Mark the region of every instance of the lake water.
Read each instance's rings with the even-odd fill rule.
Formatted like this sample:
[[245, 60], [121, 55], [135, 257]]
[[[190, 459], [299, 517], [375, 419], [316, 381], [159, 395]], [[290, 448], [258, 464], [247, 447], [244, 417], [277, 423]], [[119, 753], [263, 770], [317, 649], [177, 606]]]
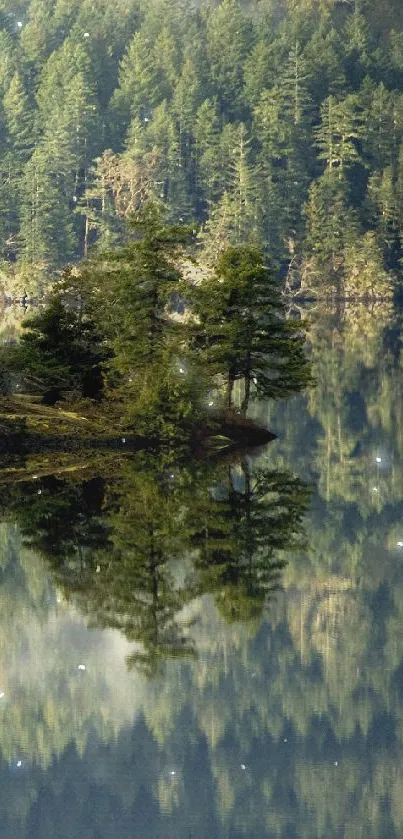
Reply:
[[75, 458], [9, 464], [1, 473], [0, 512], [0, 790], [2, 839], [272, 839], [396, 839], [403, 835], [403, 419], [401, 320], [378, 311], [348, 309], [341, 313], [312, 313], [308, 336], [318, 385], [308, 395], [275, 405], [257, 404], [254, 412], [279, 435], [264, 451], [229, 459], [218, 455], [207, 462], [150, 455]]

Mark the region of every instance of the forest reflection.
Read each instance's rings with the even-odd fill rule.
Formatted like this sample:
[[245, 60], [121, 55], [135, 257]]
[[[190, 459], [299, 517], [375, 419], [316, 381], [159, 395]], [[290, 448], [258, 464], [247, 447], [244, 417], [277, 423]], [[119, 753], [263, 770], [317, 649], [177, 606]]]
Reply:
[[[310, 338], [317, 387], [306, 395], [281, 403], [259, 403], [255, 412], [279, 436], [259, 456], [208, 462], [97, 454], [93, 461], [31, 461], [1, 477], [1, 525], [0, 651], [2, 735], [0, 773], [2, 830], [6, 839], [52, 839], [58, 837], [172, 839], [297, 837], [301, 839], [396, 839], [403, 835], [403, 551], [402, 321], [400, 313], [389, 319], [381, 307], [371, 312], [346, 305], [344, 312], [323, 311], [310, 317]], [[314, 488], [308, 514], [302, 519], [310, 485]], [[87, 626], [118, 627], [118, 631], [86, 631]]]
[[13, 483], [3, 488], [1, 504], [3, 517], [18, 522], [25, 544], [45, 558], [51, 567], [54, 582], [67, 600], [72, 601], [87, 618], [91, 627], [119, 629], [134, 647], [126, 663], [149, 677], [157, 676], [167, 658], [197, 656], [192, 634], [192, 605], [198, 597], [213, 595], [219, 614], [228, 622], [259, 622], [267, 603], [281, 587], [281, 575], [286, 562], [283, 551], [303, 544], [303, 518], [309, 502], [310, 491], [306, 484], [288, 472], [267, 467], [246, 456], [231, 460], [172, 464], [163, 457], [139, 454], [119, 459], [106, 457], [96, 462], [96, 475], [77, 481], [77, 471], [66, 477], [47, 475], [28, 482]]

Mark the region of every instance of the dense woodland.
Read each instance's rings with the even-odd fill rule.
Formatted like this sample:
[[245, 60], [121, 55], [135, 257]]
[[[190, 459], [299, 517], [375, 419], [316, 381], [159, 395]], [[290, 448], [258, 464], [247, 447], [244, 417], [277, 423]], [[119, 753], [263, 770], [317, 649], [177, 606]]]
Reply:
[[[1, 428], [7, 434], [12, 414], [17, 424], [17, 450], [21, 445], [20, 404], [10, 403], [10, 394], [23, 395], [23, 405], [39, 414], [37, 400], [48, 407], [65, 402], [91, 424], [95, 436], [127, 429], [141, 436], [136, 445], [183, 439], [194, 446], [219, 429], [231, 440], [235, 422], [241, 435], [239, 411], [243, 418], [243, 439], [246, 443], [247, 412], [252, 397], [280, 398], [300, 391], [312, 382], [310, 364], [304, 353], [304, 335], [301, 321], [285, 317], [285, 307], [276, 276], [265, 263], [263, 252], [250, 246], [229, 246], [219, 257], [214, 268], [199, 282], [191, 283], [183, 273], [184, 246], [192, 236], [186, 225], [166, 226], [157, 207], [148, 204], [132, 227], [132, 239], [124, 246], [67, 272], [45, 307], [28, 320], [19, 344], [6, 344], [0, 349], [1, 392], [9, 397], [2, 401]], [[49, 415], [42, 416], [44, 433], [49, 429]], [[243, 389], [241, 400], [235, 395], [238, 382]], [[30, 395], [36, 404], [26, 401]]]
[[265, 247], [282, 273], [287, 288], [305, 293], [386, 296], [400, 286], [403, 216], [403, 16], [400, 0], [225, 0], [221, 4], [180, 0], [25, 0], [0, 2], [0, 246], [4, 287], [41, 289], [57, 267], [86, 255], [89, 248], [110, 246], [123, 238], [126, 218], [137, 211], [146, 197], [164, 202], [174, 222], [180, 219], [196, 224], [202, 256], [207, 261], [226, 245], [247, 241]]

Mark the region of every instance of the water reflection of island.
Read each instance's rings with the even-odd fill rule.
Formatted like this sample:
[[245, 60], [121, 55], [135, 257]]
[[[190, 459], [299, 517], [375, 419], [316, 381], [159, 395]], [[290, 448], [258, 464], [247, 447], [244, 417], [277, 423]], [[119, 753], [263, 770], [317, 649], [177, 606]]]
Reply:
[[16, 483], [5, 488], [2, 501], [4, 511], [19, 522], [25, 541], [49, 560], [56, 583], [79, 607], [95, 628], [118, 628], [135, 647], [127, 663], [152, 677], [166, 658], [196, 655], [190, 631], [192, 602], [200, 595], [213, 594], [220, 613], [229, 621], [251, 621], [259, 618], [269, 597], [279, 588], [284, 559], [280, 552], [301, 540], [301, 524], [310, 494], [307, 487], [289, 473], [255, 466], [253, 461], [245, 458], [233, 463], [195, 463], [177, 467], [162, 462], [161, 458], [139, 455], [122, 461], [118, 473], [110, 461], [105, 461], [102, 476], [78, 482], [75, 478], [44, 477], [29, 483]]

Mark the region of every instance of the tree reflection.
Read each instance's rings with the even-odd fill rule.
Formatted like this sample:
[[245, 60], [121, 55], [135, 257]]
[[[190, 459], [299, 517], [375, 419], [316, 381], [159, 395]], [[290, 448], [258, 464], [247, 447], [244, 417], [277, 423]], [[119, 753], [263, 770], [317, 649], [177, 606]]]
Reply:
[[55, 581], [68, 599], [72, 599], [88, 617], [91, 626], [118, 629], [135, 645], [127, 664], [153, 678], [167, 658], [197, 655], [192, 634], [192, 604], [199, 595], [214, 595], [219, 612], [229, 621], [259, 620], [268, 599], [280, 586], [285, 559], [280, 552], [301, 542], [302, 521], [309, 498], [308, 487], [288, 473], [255, 466], [254, 461], [246, 458], [233, 463], [189, 463], [174, 467], [160, 458], [140, 454], [123, 461], [115, 474], [106, 459], [103, 476], [79, 482], [74, 477], [64, 478], [47, 477], [30, 483], [10, 485], [3, 495], [3, 507], [18, 520], [26, 542], [45, 557], [51, 565]]
[[286, 563], [278, 552], [293, 545], [300, 534], [302, 520], [309, 496], [306, 486], [289, 473], [261, 468], [253, 469], [247, 459], [217, 472], [213, 486], [197, 493], [197, 500], [189, 512], [191, 523], [191, 540], [198, 550], [195, 562], [200, 593], [214, 593], [220, 613], [229, 621], [259, 618], [269, 596], [281, 586], [281, 571]]

